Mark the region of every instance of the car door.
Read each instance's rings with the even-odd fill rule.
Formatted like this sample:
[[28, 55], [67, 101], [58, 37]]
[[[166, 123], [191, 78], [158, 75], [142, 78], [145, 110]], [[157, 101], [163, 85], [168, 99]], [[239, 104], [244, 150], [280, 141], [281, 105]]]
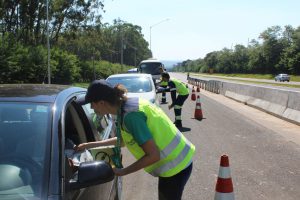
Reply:
[[[73, 145], [77, 145], [81, 143], [91, 142], [104, 139], [109, 137], [113, 130], [112, 127], [103, 127], [103, 130], [96, 127], [92, 120], [94, 116], [90, 111], [90, 109], [88, 109], [89, 105], [78, 105], [75, 101], [71, 101], [68, 105], [65, 112], [64, 116], [65, 130], [65, 151], [69, 148], [66, 145], [70, 145], [70, 140]], [[109, 182], [90, 187], [84, 188], [77, 190], [66, 190], [65, 195], [65, 199], [85, 199], [94, 200], [92, 199], [107, 200], [114, 199], [116, 192], [116, 186], [117, 182], [116, 177], [114, 180]], [[66, 181], [69, 181], [74, 178], [76, 171], [70, 162], [70, 159], [65, 158], [65, 173]], [[93, 150], [89, 150], [93, 158], [93, 160], [105, 160], [110, 161], [110, 157], [106, 158], [107, 157], [99, 156], [99, 152]], [[108, 147], [105, 154], [110, 156], [110, 154], [114, 152]]]

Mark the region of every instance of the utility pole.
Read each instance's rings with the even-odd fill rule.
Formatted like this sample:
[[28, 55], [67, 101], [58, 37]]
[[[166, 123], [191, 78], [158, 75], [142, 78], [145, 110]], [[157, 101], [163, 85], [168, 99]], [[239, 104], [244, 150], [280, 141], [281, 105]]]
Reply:
[[49, 0], [47, 0], [46, 6], [47, 8], [46, 7], [47, 17], [47, 29], [46, 27], [47, 31], [47, 47], [48, 51], [47, 64], [48, 68], [47, 66], [48, 70], [48, 84], [51, 84], [51, 75], [50, 60], [50, 48], [49, 33]]
[[136, 56], [137, 48], [135, 46], [134, 50], [135, 54], [134, 55], [134, 65], [136, 68]]
[[121, 74], [123, 71], [123, 54], [124, 50], [123, 52], [124, 48], [123, 50], [124, 46], [124, 40], [122, 28], [121, 29], [121, 50], [120, 48], [121, 56]]
[[94, 56], [95, 58], [94, 51], [94, 47], [92, 50], [92, 60], [93, 70], [94, 80], [96, 80], [96, 74], [95, 70], [94, 59], [95, 59]]

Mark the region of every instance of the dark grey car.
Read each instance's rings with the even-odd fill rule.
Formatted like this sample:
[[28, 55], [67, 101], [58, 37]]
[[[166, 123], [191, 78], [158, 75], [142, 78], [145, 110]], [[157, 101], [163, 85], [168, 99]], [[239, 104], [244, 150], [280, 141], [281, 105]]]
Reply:
[[[74, 144], [100, 140], [114, 136], [114, 124], [112, 119], [109, 115], [100, 117], [95, 114], [89, 105], [80, 105], [75, 101], [85, 96], [86, 89], [75, 87], [52, 85], [0, 85], [0, 199], [80, 199], [91, 200], [95, 199], [104, 200], [117, 200], [121, 191], [121, 179], [115, 177], [112, 168], [111, 156], [114, 152], [113, 147], [96, 148], [82, 152], [74, 152], [72, 148]], [[78, 163], [73, 159], [72, 154], [79, 156]], [[90, 155], [88, 160], [81, 155]]]
[[290, 76], [287, 74], [279, 74], [275, 77], [275, 81], [279, 81], [282, 82], [286, 81], [289, 82], [290, 80]]

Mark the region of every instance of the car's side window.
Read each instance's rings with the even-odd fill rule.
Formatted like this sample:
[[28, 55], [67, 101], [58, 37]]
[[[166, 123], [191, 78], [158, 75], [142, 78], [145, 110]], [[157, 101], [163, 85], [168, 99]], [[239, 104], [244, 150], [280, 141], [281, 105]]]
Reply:
[[93, 109], [90, 108], [90, 104], [85, 104], [87, 105], [83, 105], [84, 109], [90, 117], [92, 122], [92, 126], [97, 130], [97, 139], [100, 140], [106, 139], [110, 137], [110, 135], [113, 131], [112, 130], [113, 124], [111, 116], [109, 115], [100, 116], [95, 113]]

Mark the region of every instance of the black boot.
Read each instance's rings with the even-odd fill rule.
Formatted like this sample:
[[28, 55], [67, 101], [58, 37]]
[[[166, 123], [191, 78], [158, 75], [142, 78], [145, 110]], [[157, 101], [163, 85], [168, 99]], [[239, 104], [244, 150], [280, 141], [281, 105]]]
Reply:
[[178, 128], [182, 128], [182, 121], [180, 120], [176, 120], [175, 122], [175, 126]]

